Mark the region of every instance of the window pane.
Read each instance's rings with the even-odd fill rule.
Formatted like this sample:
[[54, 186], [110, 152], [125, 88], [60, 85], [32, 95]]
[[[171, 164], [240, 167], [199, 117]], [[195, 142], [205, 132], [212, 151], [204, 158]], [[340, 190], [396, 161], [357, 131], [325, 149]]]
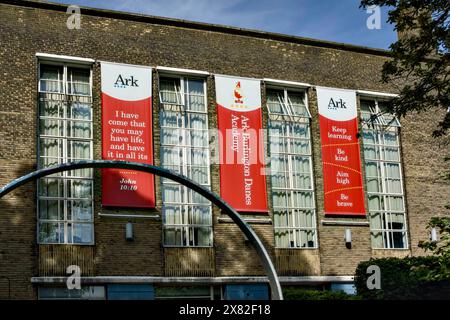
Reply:
[[179, 126], [179, 121], [178, 121], [180, 114], [176, 112], [169, 111], [163, 110], [165, 111], [161, 111], [160, 116], [160, 121], [161, 126], [168, 127], [173, 127], [178, 128]]
[[189, 175], [191, 179], [201, 184], [208, 184], [208, 172], [209, 168], [207, 167], [203, 167], [193, 166], [189, 168], [188, 172], [190, 173]]
[[80, 69], [68, 68], [69, 76], [68, 83], [69, 93], [71, 94], [90, 95], [90, 69]]
[[83, 200], [75, 200], [71, 201], [68, 201], [68, 209], [70, 213], [71, 211], [71, 219], [68, 220], [79, 221], [91, 221], [93, 215], [92, 214], [92, 201], [90, 200], [87, 201]]
[[73, 102], [68, 105], [68, 117], [73, 119], [88, 120], [92, 120], [92, 107], [90, 104], [86, 104], [77, 102]]
[[371, 232], [372, 246], [372, 247], [377, 249], [384, 248], [383, 233], [380, 231], [377, 232], [373, 231]]
[[93, 243], [93, 225], [91, 224], [81, 223], [83, 224], [77, 223], [72, 224], [73, 243], [84, 244], [88, 244]]
[[392, 232], [393, 243], [393, 247], [396, 248], [405, 248], [406, 238], [405, 240], [406, 236], [405, 232]]
[[162, 196], [163, 202], [178, 203], [182, 202], [181, 201], [181, 190], [182, 186], [177, 184], [178, 185], [168, 185], [166, 184], [162, 186]]
[[181, 98], [180, 91], [180, 87], [179, 80], [173, 79], [161, 79], [160, 82], [160, 92], [161, 102], [163, 103], [176, 104], [180, 104], [182, 100]]
[[63, 75], [63, 67], [40, 65], [40, 92], [56, 92], [63, 93], [63, 81], [62, 83]]
[[307, 155], [310, 154], [310, 145], [309, 141], [303, 140], [291, 140], [291, 148], [290, 152], [299, 154], [303, 154]]
[[290, 126], [290, 130], [292, 137], [296, 138], [309, 139], [309, 125], [307, 124], [292, 124], [294, 125]]
[[389, 206], [388, 209], [394, 211], [402, 211], [404, 210], [403, 205], [403, 197], [399, 197], [391, 196], [392, 197], [387, 197]]
[[67, 180], [68, 186], [69, 186], [68, 191], [68, 195], [66, 195], [70, 198], [91, 198], [92, 196], [92, 191], [93, 193], [92, 186], [93, 182], [90, 180]]
[[40, 219], [47, 220], [60, 220], [64, 219], [63, 204], [63, 202], [58, 200], [39, 200], [39, 213]]
[[187, 82], [189, 89], [188, 93], [192, 95], [204, 95], [204, 81], [202, 80], [197, 80], [189, 79]]
[[63, 229], [61, 224], [57, 223], [46, 223], [42, 222], [40, 223], [39, 224], [39, 242], [42, 243], [63, 243], [64, 241], [64, 229]]
[[59, 139], [45, 138], [41, 138], [40, 141], [40, 156], [57, 158], [58, 157], [62, 157], [63, 155], [62, 141]]
[[69, 141], [68, 142], [68, 159], [71, 160], [82, 160], [91, 159], [91, 142], [88, 142], [73, 140]]
[[293, 115], [295, 115], [307, 117], [309, 116], [308, 112], [304, 103], [304, 94], [299, 93], [295, 93], [289, 92], [288, 95], [289, 102], [290, 102], [293, 113]]
[[61, 179], [44, 178], [39, 180], [39, 189], [38, 187], [39, 192], [39, 196], [46, 197], [64, 197], [63, 180]]
[[39, 124], [39, 128], [41, 135], [60, 137], [64, 135], [64, 122], [59, 120], [49, 119], [40, 119]]
[[165, 245], [179, 246], [182, 245], [181, 239], [182, 229], [177, 227], [178, 228], [172, 227], [165, 227], [164, 230], [164, 239]]
[[282, 93], [274, 91], [268, 91], [267, 94], [267, 103], [269, 110], [271, 113], [280, 114], [284, 114], [284, 112], [282, 106], [282, 100], [284, 95]]
[[201, 246], [210, 246], [212, 245], [211, 238], [211, 231], [212, 231], [210, 227], [197, 227], [193, 229], [194, 233], [194, 241], [196, 245]]
[[376, 160], [381, 158], [380, 157], [379, 147], [375, 146], [371, 146], [365, 145], [364, 148], [364, 157], [368, 159], [372, 159]]
[[367, 177], [366, 179], [367, 185], [367, 190], [370, 192], [381, 192], [382, 188], [382, 180], [376, 177], [372, 178]]
[[180, 136], [180, 131], [179, 129], [165, 128], [161, 128], [160, 135], [161, 133], [161, 139], [164, 144], [178, 145], [179, 144], [183, 141], [182, 140]]
[[182, 153], [180, 149], [176, 147], [173, 148], [163, 147], [161, 149], [161, 160], [163, 167], [172, 166], [176, 165], [179, 166], [182, 157]]
[[366, 162], [365, 165], [366, 175], [369, 177], [380, 177], [380, 170], [379, 166], [377, 162]]
[[385, 145], [392, 146], [398, 146], [398, 137], [396, 132], [394, 131], [395, 132], [388, 131], [384, 131], [384, 141]]
[[68, 137], [79, 138], [89, 139], [92, 138], [91, 124], [92, 123], [88, 122], [69, 121], [68, 124]]
[[313, 194], [310, 192], [294, 192], [293, 195], [294, 202], [294, 206], [297, 208], [310, 208], [314, 207], [313, 202]]
[[164, 222], [169, 225], [172, 224], [180, 224], [182, 223], [181, 218], [181, 208], [182, 207], [178, 206], [165, 205], [164, 208]]
[[378, 142], [378, 136], [376, 132], [377, 131], [368, 130], [364, 130], [363, 133], [363, 141], [365, 145], [368, 144], [377, 144]]
[[368, 199], [369, 210], [373, 211], [377, 211], [384, 210], [384, 201], [382, 196], [376, 195], [370, 195], [369, 194]]
[[39, 111], [40, 109], [39, 115], [42, 117], [64, 117], [64, 107], [61, 101], [56, 100], [52, 100], [41, 98], [39, 104]]

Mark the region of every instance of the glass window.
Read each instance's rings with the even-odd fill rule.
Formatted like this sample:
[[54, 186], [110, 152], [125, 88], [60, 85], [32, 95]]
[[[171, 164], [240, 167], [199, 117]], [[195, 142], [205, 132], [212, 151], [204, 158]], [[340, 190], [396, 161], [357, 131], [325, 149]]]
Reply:
[[63, 77], [64, 73], [64, 66], [42, 65], [40, 67], [40, 71], [39, 88], [40, 92], [59, 93], [64, 93], [65, 88], [64, 87], [64, 81]]
[[62, 287], [38, 287], [38, 296], [40, 300], [105, 300], [105, 288], [102, 286], [84, 286], [80, 289], [76, 289], [70, 290], [66, 288]]
[[274, 226], [276, 247], [285, 248], [317, 248], [316, 219], [310, 143], [310, 114], [306, 105], [304, 92], [292, 92], [282, 88], [281, 90], [267, 90], [267, 105], [269, 112], [269, 143], [271, 162], [272, 197], [274, 212]]
[[[90, 69], [71, 68], [65, 65], [61, 66], [45, 65], [41, 64], [40, 69], [39, 117], [39, 167], [43, 168], [63, 163], [76, 161], [93, 159], [92, 150], [92, 101], [90, 83]], [[51, 243], [92, 244], [94, 235], [93, 220], [93, 182], [92, 169], [83, 169], [60, 173], [38, 180], [38, 210], [39, 214], [38, 233], [38, 243]]]
[[400, 124], [395, 116], [387, 113], [386, 108], [382, 103], [376, 100], [361, 100], [361, 106], [365, 167], [365, 174], [368, 198], [368, 206], [370, 217], [372, 248], [382, 248], [391, 249], [408, 247], [407, 237], [406, 214], [404, 204], [404, 195], [402, 177], [402, 171], [400, 159], [399, 132]]
[[[161, 165], [165, 168], [187, 176], [205, 187], [210, 188], [209, 151], [208, 123], [206, 105], [205, 81], [201, 79], [185, 78], [170, 78], [160, 77], [160, 98], [161, 104], [160, 115], [161, 137]], [[164, 232], [164, 246], [212, 246], [212, 212], [211, 203], [190, 189], [167, 179], [162, 179], [162, 189]]]

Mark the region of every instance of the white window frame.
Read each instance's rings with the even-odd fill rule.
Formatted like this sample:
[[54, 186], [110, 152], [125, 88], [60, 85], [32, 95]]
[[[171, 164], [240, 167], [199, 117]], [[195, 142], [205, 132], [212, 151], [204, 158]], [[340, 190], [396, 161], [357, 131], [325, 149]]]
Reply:
[[[288, 151], [282, 153], [278, 152], [274, 154], [287, 156], [288, 164], [288, 172], [284, 172], [285, 177], [289, 179], [289, 188], [274, 188], [271, 183], [272, 195], [274, 190], [289, 193], [290, 193], [290, 207], [283, 208], [279, 208], [286, 211], [290, 211], [294, 221], [291, 221], [289, 215], [287, 217], [289, 225], [296, 224], [294, 211], [299, 210], [312, 211], [312, 216], [311, 227], [306, 227], [302, 226], [296, 227], [289, 226], [285, 227], [277, 227], [274, 220], [274, 228], [275, 238], [277, 230], [288, 231], [289, 244], [294, 242], [294, 246], [281, 246], [277, 245], [277, 240], [275, 239], [275, 248], [286, 249], [297, 249], [301, 250], [316, 249], [319, 247], [318, 241], [317, 218], [317, 210], [315, 204], [316, 191], [315, 191], [311, 133], [311, 115], [308, 106], [308, 95], [305, 89], [282, 86], [267, 86], [266, 93], [271, 90], [276, 91], [283, 92], [283, 101], [280, 100], [280, 104], [284, 107], [285, 114], [272, 113], [267, 102], [266, 106], [269, 116], [269, 128], [271, 121], [284, 122], [284, 120], [272, 120], [271, 117], [287, 117], [289, 123], [293, 124], [302, 119], [309, 119], [302, 122], [308, 125], [308, 139], [297, 138], [303, 140], [307, 140], [309, 144], [309, 154], [292, 153], [290, 150], [290, 144], [288, 144]], [[287, 173], [292, 173], [292, 157], [297, 156], [309, 158], [309, 173], [311, 180], [311, 189], [302, 189], [294, 187], [292, 175], [286, 176]], [[304, 95], [304, 105], [308, 116], [294, 115], [289, 97], [289, 93], [299, 93]], [[295, 207], [294, 192], [307, 192], [311, 192], [313, 207]], [[314, 231], [313, 239], [314, 245], [311, 247], [301, 247], [303, 238], [301, 233], [305, 231]], [[291, 240], [291, 230], [298, 231], [300, 238], [300, 244], [297, 244], [296, 235]], [[270, 145], [271, 134], [269, 130], [268, 136]], [[292, 139], [292, 136], [283, 136], [281, 137]], [[272, 160], [272, 152], [269, 147], [270, 157]]]
[[[372, 121], [365, 120], [361, 114], [361, 124], [363, 133], [368, 125], [370, 130], [377, 136], [377, 143], [368, 143], [363, 141], [363, 147], [368, 146], [374, 147], [380, 158], [376, 159], [367, 158], [364, 153], [364, 163], [373, 162], [381, 169], [379, 170], [380, 176], [375, 177], [369, 176], [365, 167], [365, 181], [367, 185], [369, 178], [376, 178], [381, 180], [381, 191], [377, 192], [372, 192], [367, 189], [367, 197], [373, 195], [382, 197], [384, 208], [383, 210], [371, 210], [368, 206], [369, 215], [369, 219], [372, 219], [372, 214], [381, 214], [380, 218], [383, 228], [373, 228], [370, 225], [371, 237], [371, 245], [373, 250], [405, 250], [409, 249], [409, 238], [407, 212], [405, 196], [401, 150], [400, 124], [399, 120], [395, 117], [395, 124], [385, 122], [382, 111], [379, 106], [380, 101], [387, 100], [383, 97], [378, 98], [371, 96], [360, 97], [360, 105], [362, 106], [363, 101], [369, 101], [374, 103], [375, 110], [370, 110], [371, 115], [375, 114], [377, 118]], [[398, 160], [387, 160], [384, 150], [385, 147], [389, 147], [389, 145], [384, 143], [384, 132], [393, 127], [397, 138]], [[389, 191], [385, 183], [389, 178], [386, 173], [386, 164], [391, 163], [398, 164], [399, 173], [400, 193], [395, 193]], [[403, 210], [398, 211], [390, 209], [390, 203], [388, 210], [386, 207], [390, 197], [402, 197], [402, 202]], [[403, 214], [403, 229], [393, 229], [391, 214]], [[394, 233], [404, 233], [404, 248], [393, 248], [393, 237]], [[375, 247], [372, 239], [373, 233], [381, 233], [383, 248]], [[388, 114], [391, 118], [394, 115]]]
[[[200, 204], [187, 202], [182, 199], [178, 202], [169, 202], [164, 200], [164, 192], [162, 192], [163, 214], [165, 206], [178, 207], [180, 211], [180, 221], [189, 221], [189, 214], [192, 214], [192, 209], [188, 211], [188, 207], [192, 208], [196, 206], [200, 206], [209, 207], [210, 213], [210, 224], [194, 224], [190, 223], [172, 224], [166, 224], [164, 215], [163, 218], [163, 223], [162, 242], [164, 247], [180, 247], [178, 248], [193, 247], [198, 248], [214, 246], [213, 227], [213, 213], [211, 203]], [[172, 105], [181, 109], [174, 111], [177, 112], [204, 115], [207, 127], [209, 127], [208, 107], [207, 86], [207, 82], [205, 78], [197, 75], [165, 73], [159, 73], [159, 83], [164, 79], [172, 79], [179, 82], [180, 86], [180, 92], [176, 91], [177, 97], [182, 99], [176, 103], [171, 103], [163, 102], [161, 86], [159, 91], [160, 111], [160, 118], [163, 111], [164, 105]], [[163, 144], [163, 140], [160, 138], [160, 150], [169, 147], [183, 148], [183, 156], [181, 168], [181, 174], [189, 177], [189, 172], [190, 168], [200, 166], [193, 166], [188, 159], [188, 155], [192, 150], [199, 149], [206, 151], [206, 165], [201, 167], [206, 168], [207, 176], [207, 183], [201, 183], [204, 187], [211, 188], [210, 157], [210, 153], [208, 128], [204, 129], [188, 129], [184, 126], [185, 122], [181, 120], [182, 126], [177, 128], [183, 130], [183, 144]], [[190, 110], [188, 111], [184, 110], [186, 103], [186, 95], [188, 94], [185, 90], [185, 82], [190, 80], [199, 80], [203, 81], [204, 102], [205, 108], [204, 112]], [[197, 245], [188, 243], [190, 239], [194, 235], [194, 228], [210, 228], [210, 237], [209, 241], [210, 245]], [[185, 135], [189, 132], [202, 131], [206, 132], [206, 143], [204, 147], [185, 144], [187, 140]], [[165, 233], [164, 230], [167, 226], [172, 229], [182, 229], [180, 236], [180, 244], [167, 244], [164, 237]], [[188, 188], [172, 181], [161, 179], [161, 185], [169, 185], [180, 186], [183, 190], [183, 198], [188, 196], [190, 192], [195, 193]], [[162, 126], [162, 120], [159, 126], [160, 131], [165, 128], [169, 129], [173, 129], [176, 127], [166, 127]], [[174, 112], [173, 110], [165, 110], [170, 112]], [[182, 116], [184, 121], [186, 116]]]
[[[88, 142], [91, 158], [83, 160], [93, 160], [93, 99], [92, 94], [93, 72], [91, 65], [50, 61], [39, 61], [38, 70], [38, 81], [37, 126], [37, 163], [40, 168], [41, 159], [56, 158], [60, 164], [66, 158], [68, 162], [73, 160], [73, 152], [71, 152], [72, 157], [69, 159], [69, 145], [74, 141]], [[64, 172], [53, 176], [49, 176], [39, 179], [37, 183], [36, 193], [37, 205], [37, 231], [36, 238], [38, 244], [50, 244], [87, 246], [95, 244], [94, 215], [94, 177], [86, 177], [70, 175], [73, 172]], [[57, 197], [41, 196], [39, 186], [41, 180], [47, 179], [62, 180], [68, 184], [78, 180], [86, 180], [91, 181], [91, 199], [68, 197], [68, 191], [69, 185], [65, 188], [63, 187], [63, 197]], [[69, 68], [85, 69], [89, 71], [89, 95], [72, 94], [68, 93], [67, 76]], [[41, 91], [41, 65], [58, 67], [63, 69], [62, 83], [63, 87], [62, 92]], [[90, 120], [78, 119], [74, 119], [68, 116], [68, 102], [63, 98], [69, 96], [90, 97], [91, 113]], [[51, 95], [56, 95], [62, 99], [57, 101], [64, 110], [64, 116], [60, 117], [40, 116], [40, 109], [41, 93]], [[79, 221], [73, 220], [73, 213], [70, 213], [71, 219], [68, 219], [68, 203], [76, 201], [91, 201], [92, 213], [90, 220], [83, 220]], [[64, 241], [46, 242], [40, 242], [40, 226], [41, 222], [52, 224], [58, 224], [58, 228], [64, 227]], [[89, 123], [90, 125], [91, 138], [88, 138], [60, 135], [60, 125], [62, 122], [64, 134], [68, 131], [66, 127], [74, 122]], [[62, 212], [63, 219], [53, 220], [40, 218], [40, 201], [58, 201], [58, 217], [60, 217]], [[41, 139], [54, 139], [58, 141], [58, 148], [62, 147], [62, 155], [58, 154], [57, 158], [40, 155], [40, 149]], [[77, 243], [73, 241], [73, 227], [75, 224], [80, 225], [88, 224], [92, 226], [91, 242]], [[40, 130], [40, 121], [45, 119], [58, 121], [58, 135], [41, 134]], [[68, 235], [69, 225], [71, 225], [71, 242], [69, 242]], [[60, 205], [61, 201], [63, 204], [62, 209]]]

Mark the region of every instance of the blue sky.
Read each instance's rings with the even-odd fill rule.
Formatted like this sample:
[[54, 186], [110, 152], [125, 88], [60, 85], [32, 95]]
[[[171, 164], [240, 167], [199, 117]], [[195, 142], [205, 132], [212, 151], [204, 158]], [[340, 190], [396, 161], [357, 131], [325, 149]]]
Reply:
[[175, 18], [261, 30], [299, 36], [354, 44], [377, 48], [387, 49], [391, 43], [396, 41], [397, 37], [392, 25], [387, 24], [387, 11], [383, 8], [381, 12], [381, 29], [369, 30], [365, 24], [370, 15], [365, 10], [359, 9], [360, 0], [92, 0], [53, 0], [49, 2], [67, 3], [85, 6], [140, 13], [144, 14]]

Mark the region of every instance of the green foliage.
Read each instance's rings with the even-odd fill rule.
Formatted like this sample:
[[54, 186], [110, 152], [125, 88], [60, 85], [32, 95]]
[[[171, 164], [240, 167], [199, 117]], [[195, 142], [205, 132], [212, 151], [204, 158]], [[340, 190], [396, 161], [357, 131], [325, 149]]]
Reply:
[[301, 288], [292, 287], [283, 288], [283, 295], [285, 300], [360, 300], [360, 297], [353, 295], [346, 294], [345, 292], [341, 291], [332, 292], [332, 291], [308, 290]]
[[430, 251], [439, 256], [448, 255], [450, 254], [450, 217], [433, 217], [428, 224], [428, 228], [435, 228], [439, 230], [440, 235], [438, 241], [423, 241], [419, 243], [419, 247], [423, 248], [426, 251]]
[[[361, 262], [356, 269], [355, 278], [355, 284], [358, 295], [365, 299], [406, 299], [410, 300], [417, 299], [450, 299], [450, 277], [447, 273], [447, 278], [433, 279], [429, 278], [429, 270], [439, 270], [442, 266], [439, 257], [428, 256], [426, 257], [409, 257], [401, 259], [397, 258], [392, 258], [372, 259], [368, 261]], [[367, 286], [367, 278], [371, 275], [366, 273], [367, 268], [372, 265], [376, 265], [380, 267], [381, 273], [381, 289], [377, 290], [369, 290]], [[446, 269], [450, 268], [450, 261], [447, 261]]]
[[[370, 6], [385, 6], [389, 7], [388, 22], [394, 24], [398, 32], [403, 35], [399, 40], [391, 45], [392, 59], [386, 62], [383, 67], [381, 80], [399, 86], [400, 96], [392, 100], [389, 106], [390, 110], [400, 117], [414, 111], [419, 111], [442, 109], [446, 111], [450, 104], [450, 0], [362, 0], [359, 7], [366, 8]], [[444, 136], [450, 127], [450, 112], [443, 112], [444, 116], [434, 132], [434, 136]]]

